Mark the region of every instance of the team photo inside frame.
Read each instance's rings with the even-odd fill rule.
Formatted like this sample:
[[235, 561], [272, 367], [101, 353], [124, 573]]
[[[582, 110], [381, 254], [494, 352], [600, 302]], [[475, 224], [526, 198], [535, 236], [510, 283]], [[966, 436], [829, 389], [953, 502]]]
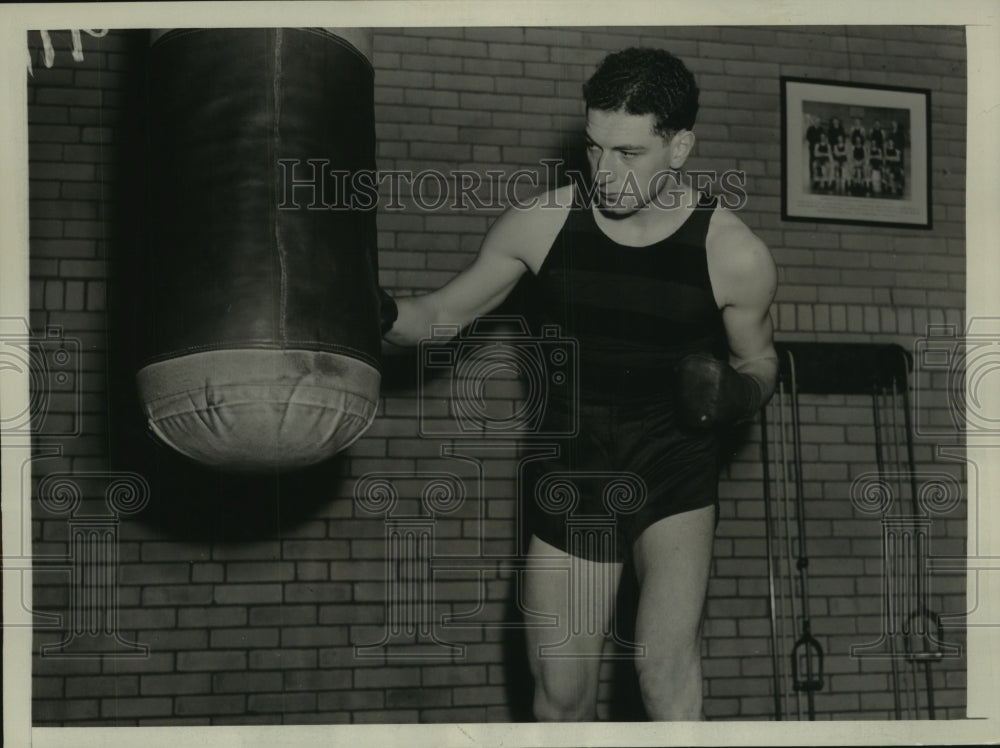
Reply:
[[931, 228], [930, 193], [929, 91], [915, 89], [787, 77], [782, 77], [782, 220]]

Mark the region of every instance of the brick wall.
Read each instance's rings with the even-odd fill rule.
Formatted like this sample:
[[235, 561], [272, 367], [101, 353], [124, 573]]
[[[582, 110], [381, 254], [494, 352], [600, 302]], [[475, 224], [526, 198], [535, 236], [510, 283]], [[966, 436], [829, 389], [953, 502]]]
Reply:
[[[742, 169], [750, 199], [740, 216], [773, 249], [781, 281], [773, 314], [779, 341], [894, 343], [909, 351], [931, 322], [964, 326], [965, 46], [961, 28], [642, 28], [599, 29], [495, 28], [377, 30], [374, 48], [379, 169], [538, 172], [538, 189], [548, 185], [542, 159], [573, 158], [583, 115], [579, 87], [605, 52], [633, 44], [667, 47], [689, 63], [704, 93], [691, 169]], [[360, 479], [394, 471], [399, 512], [415, 514], [430, 473], [452, 473], [467, 491], [464, 500], [433, 523], [435, 554], [512, 553], [516, 531], [516, 466], [531, 450], [491, 448], [490, 441], [418, 438], [419, 400], [410, 359], [388, 382], [379, 417], [365, 437], [328, 468], [266, 488], [199, 474], [203, 499], [195, 503], [162, 464], [137, 471], [153, 484], [149, 506], [115, 525], [121, 640], [149, 646], [141, 658], [35, 657], [35, 724], [213, 724], [528, 720], [526, 674], [511, 602], [517, 575], [496, 565], [434, 572], [433, 614], [459, 616], [416, 643], [392, 641], [391, 657], [378, 648], [388, 630], [386, 534], [402, 527], [353, 500]], [[35, 74], [29, 85], [32, 329], [59, 324], [83, 351], [69, 392], [53, 392], [41, 438], [59, 453], [35, 462], [35, 476], [97, 471], [82, 507], [97, 507], [115, 464], [114, 378], [107, 309], [130, 290], [115, 277], [130, 250], [121, 210], [120, 159], [128, 126], [127, 94], [137, 56], [134, 33], [84, 39], [84, 61], [69, 59], [69, 35], [56, 32], [57, 65], [44, 68], [36, 34], [31, 37]], [[779, 78], [782, 74], [930, 89], [934, 229], [929, 231], [783, 222], [780, 218]], [[890, 662], [850, 657], [850, 647], [878, 640], [881, 629], [882, 524], [850, 502], [852, 481], [876, 468], [869, 396], [802, 395], [803, 477], [813, 631], [826, 653], [827, 682], [815, 698], [820, 719], [892, 717]], [[759, 439], [752, 429], [722, 475], [722, 508], [705, 627], [706, 714], [715, 719], [767, 719], [772, 715], [769, 622]], [[400, 208], [379, 213], [381, 282], [396, 295], [436, 288], [469, 262], [498, 210], [421, 207], [434, 200], [434, 183], [420, 198], [403, 191]], [[35, 607], [64, 614], [62, 626], [39, 623], [38, 646], [64, 641], [73, 610], [67, 570], [36, 572]], [[33, 529], [35, 555], [67, 558], [72, 521], [36, 501]], [[601, 717], [636, 718], [630, 669], [609, 659], [603, 672]], [[965, 660], [959, 657], [933, 666], [939, 716], [963, 716]], [[789, 577], [794, 571], [796, 509], [787, 506], [793, 558], [779, 557], [783, 668], [797, 635]], [[920, 372], [915, 378], [924, 422], [948, 424], [946, 372]], [[933, 554], [962, 555], [965, 547], [965, 507], [960, 505], [932, 522]], [[941, 436], [921, 436], [914, 445], [918, 470], [966, 477], [962, 465], [937, 455]], [[955, 616], [966, 610], [962, 576], [934, 576], [931, 606]], [[430, 414], [447, 418], [447, 381], [435, 380], [421, 396]], [[522, 394], [517, 382], [497, 383], [489, 393], [492, 408], [513, 408]], [[408, 595], [420, 594], [420, 575], [403, 577]], [[907, 664], [900, 675], [906, 693], [914, 674]], [[948, 640], [962, 644], [961, 629], [948, 631]], [[796, 699], [788, 697], [784, 709], [796, 716]]]

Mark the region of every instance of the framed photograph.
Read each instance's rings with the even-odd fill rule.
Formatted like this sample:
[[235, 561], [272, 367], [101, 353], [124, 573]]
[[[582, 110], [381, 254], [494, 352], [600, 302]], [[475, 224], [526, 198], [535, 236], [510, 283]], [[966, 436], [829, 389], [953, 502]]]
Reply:
[[926, 90], [788, 77], [781, 78], [782, 126], [782, 220], [892, 226], [925, 229], [932, 228], [929, 131], [930, 93]]

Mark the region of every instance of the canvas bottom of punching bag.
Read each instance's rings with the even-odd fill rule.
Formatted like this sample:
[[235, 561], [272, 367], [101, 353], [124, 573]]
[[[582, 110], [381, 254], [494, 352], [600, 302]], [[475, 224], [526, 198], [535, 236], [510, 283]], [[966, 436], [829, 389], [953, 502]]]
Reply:
[[203, 464], [234, 471], [253, 471], [300, 468], [321, 462], [353, 444], [370, 426], [376, 414], [381, 377], [376, 368], [355, 358], [323, 351], [255, 349], [232, 349], [193, 353], [150, 364], [138, 371], [137, 382], [148, 425], [156, 436], [175, 450]]

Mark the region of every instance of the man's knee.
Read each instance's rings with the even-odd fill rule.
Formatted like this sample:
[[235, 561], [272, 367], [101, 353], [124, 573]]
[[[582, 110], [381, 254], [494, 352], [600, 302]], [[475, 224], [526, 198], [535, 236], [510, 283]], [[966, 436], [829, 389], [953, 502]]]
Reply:
[[690, 646], [672, 647], [669, 653], [651, 653], [648, 648], [646, 654], [636, 659], [636, 670], [643, 690], [651, 689], [661, 691], [675, 690], [685, 684], [687, 680], [697, 675], [700, 668], [700, 653]]
[[648, 649], [645, 656], [637, 659], [636, 668], [643, 701], [652, 720], [698, 720], [702, 718], [702, 687], [700, 641], [686, 642], [673, 642], [668, 651], [655, 652]]
[[534, 714], [537, 721], [544, 722], [555, 722], [592, 721], [596, 715], [596, 695], [587, 679], [570, 677], [556, 678], [542, 676], [535, 679]]

